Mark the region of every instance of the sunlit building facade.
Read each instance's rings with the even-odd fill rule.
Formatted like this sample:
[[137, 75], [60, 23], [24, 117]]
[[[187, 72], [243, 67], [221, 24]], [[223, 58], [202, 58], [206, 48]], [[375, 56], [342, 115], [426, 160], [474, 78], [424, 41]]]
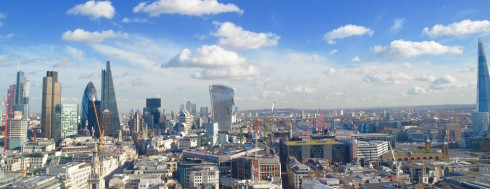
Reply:
[[212, 110], [212, 118], [213, 122], [218, 123], [219, 131], [226, 131], [230, 132], [232, 123], [232, 114], [234, 103], [234, 97], [235, 89], [231, 87], [223, 85], [210, 85], [209, 89], [210, 93], [211, 102]]
[[76, 136], [77, 135], [78, 111], [78, 104], [58, 104], [55, 109], [55, 119], [54, 136], [55, 142], [58, 142], [63, 139]]
[[478, 46], [478, 65], [477, 88], [477, 96], [476, 111], [472, 113], [473, 131], [474, 136], [482, 136], [486, 135], [488, 127], [489, 121], [489, 114], [488, 114], [490, 106], [490, 94], [489, 89], [490, 79], [484, 49], [483, 43], [481, 39], [479, 39]]

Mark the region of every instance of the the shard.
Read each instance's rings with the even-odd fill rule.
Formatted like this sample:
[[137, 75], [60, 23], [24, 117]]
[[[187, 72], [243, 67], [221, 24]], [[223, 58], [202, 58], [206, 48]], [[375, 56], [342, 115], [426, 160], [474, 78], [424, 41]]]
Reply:
[[[120, 123], [118, 111], [117, 106], [116, 97], [113, 80], [110, 64], [110, 61], [106, 61], [106, 69], [102, 71], [102, 79], [101, 83], [102, 87], [100, 88], [102, 89], [101, 94], [101, 111], [108, 110], [111, 112], [111, 131], [116, 132], [120, 131]], [[107, 133], [107, 135], [111, 135], [114, 133]]]
[[477, 90], [476, 111], [472, 113], [473, 131], [474, 136], [482, 136], [486, 135], [488, 127], [489, 122], [489, 118], [490, 96], [489, 86], [490, 82], [489, 72], [484, 50], [483, 41], [479, 38], [478, 45], [478, 57]]

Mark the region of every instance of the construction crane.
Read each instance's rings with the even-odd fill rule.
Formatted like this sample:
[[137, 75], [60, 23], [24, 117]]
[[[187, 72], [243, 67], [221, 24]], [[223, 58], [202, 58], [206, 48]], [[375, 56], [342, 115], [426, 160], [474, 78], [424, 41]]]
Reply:
[[[7, 99], [6, 100], [4, 96], [3, 99], [3, 100], [5, 107], [5, 115], [6, 115], [4, 119], [5, 119], [4, 132], [4, 153], [7, 149], [7, 134], [8, 122], [8, 118], [12, 116], [13, 112], [12, 113], [12, 108], [13, 102], [12, 104], [13, 92], [13, 87], [15, 83], [15, 81], [13, 85], [11, 85], [11, 86], [8, 93]], [[10, 114], [9, 111], [9, 104], [10, 106]], [[10, 104], [8, 103], [9, 101], [10, 99]]]
[[403, 171], [401, 169], [401, 162], [398, 162], [397, 164], [395, 154], [393, 148], [391, 144], [391, 142], [389, 142], [389, 147], [391, 150], [392, 155], [393, 159], [393, 166], [397, 167], [396, 168], [396, 169], [395, 173], [398, 178], [399, 174], [403, 173]]
[[95, 98], [93, 98], [92, 101], [93, 105], [96, 118], [98, 128], [100, 136], [99, 138], [100, 140], [100, 151], [102, 151], [103, 144], [103, 140], [104, 132], [101, 128], [100, 125], [97, 112], [95, 104]]
[[319, 134], [320, 130], [317, 125], [316, 122], [316, 120], [312, 118], [311, 117], [311, 121], [313, 125], [314, 125], [318, 132]]

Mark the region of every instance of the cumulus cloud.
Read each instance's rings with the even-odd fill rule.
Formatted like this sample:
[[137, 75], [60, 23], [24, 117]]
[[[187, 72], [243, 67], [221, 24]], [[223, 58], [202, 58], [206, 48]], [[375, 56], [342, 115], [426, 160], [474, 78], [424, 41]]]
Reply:
[[426, 89], [425, 89], [421, 87], [418, 86], [411, 88], [408, 90], [407, 91], [405, 94], [408, 95], [412, 95], [410, 96], [414, 95], [425, 94], [427, 93]]
[[456, 88], [461, 87], [461, 86], [454, 77], [447, 75], [445, 76], [444, 76], [437, 78], [434, 80], [430, 82], [430, 88], [433, 89], [441, 89], [452, 88]]
[[389, 46], [384, 47], [380, 46], [374, 46], [373, 50], [375, 54], [384, 54], [386, 53], [395, 56], [407, 58], [414, 57], [422, 55], [430, 55], [435, 56], [445, 54], [460, 54], [463, 52], [462, 47], [458, 46], [446, 46], [441, 44], [434, 41], [424, 41], [420, 42], [406, 41], [402, 39], [396, 40], [391, 42]]
[[395, 19], [390, 29], [391, 32], [397, 32], [402, 28], [404, 21], [404, 19]]
[[157, 0], [152, 3], [144, 2], [139, 3], [136, 7], [133, 8], [133, 12], [137, 13], [140, 12], [148, 13], [151, 17], [155, 17], [164, 14], [178, 14], [196, 16], [211, 15], [229, 12], [235, 12], [243, 15], [243, 10], [233, 4], [222, 4], [215, 0]]
[[7, 55], [0, 55], [0, 62], [4, 61], [9, 59], [9, 56]]
[[336, 73], [337, 73], [336, 69], [332, 68], [329, 68], [328, 70], [324, 72], [324, 73], [328, 75], [332, 75]]
[[86, 31], [83, 29], [78, 28], [73, 31], [67, 31], [62, 34], [62, 40], [67, 41], [85, 42], [88, 43], [99, 43], [103, 41], [104, 39], [109, 38], [126, 38], [130, 35], [124, 32], [115, 32], [112, 30], [107, 30], [99, 32], [94, 32]]
[[421, 75], [423, 76], [416, 77], [415, 80], [420, 81], [425, 81], [434, 82], [432, 81], [436, 80], [436, 76], [432, 75]]
[[423, 29], [423, 33], [431, 37], [452, 36], [458, 36], [471, 34], [486, 33], [490, 32], [490, 21], [486, 20], [476, 21], [474, 21], [467, 19], [465, 20], [448, 25], [443, 25], [439, 24], [435, 25], [431, 28], [427, 27]]
[[273, 33], [257, 33], [245, 30], [241, 27], [234, 24], [230, 22], [225, 22], [220, 24], [218, 30], [212, 34], [219, 38], [219, 44], [224, 47], [234, 49], [257, 49], [261, 47], [270, 46], [276, 46], [280, 37]]
[[193, 52], [186, 48], [181, 53], [177, 55], [166, 64], [162, 64], [162, 67], [198, 67], [205, 68], [214, 67], [233, 66], [241, 64], [247, 60], [234, 52], [226, 50], [218, 46], [214, 45], [204, 45]]
[[236, 80], [244, 80], [244, 79], [248, 80], [256, 78], [260, 73], [257, 68], [251, 65], [245, 67], [239, 66], [224, 67], [215, 69], [205, 69], [192, 75], [191, 77], [196, 79], [209, 80], [217, 79]]
[[361, 61], [359, 57], [357, 56], [354, 57], [350, 60], [353, 62], [360, 62]]
[[366, 27], [362, 26], [353, 25], [349, 24], [350, 25], [343, 26], [326, 33], [323, 38], [327, 41], [328, 44], [333, 44], [335, 43], [334, 39], [340, 39], [353, 36], [359, 36], [367, 34], [367, 35], [372, 36], [374, 32], [374, 31]]
[[337, 53], [339, 51], [336, 49], [334, 49], [330, 51], [329, 54], [329, 55], [333, 55]]
[[93, 80], [99, 78], [100, 78], [101, 74], [100, 73], [102, 72], [98, 71], [96, 71], [94, 72], [81, 74], [78, 78], [79, 79], [84, 79]]
[[80, 15], [89, 16], [93, 19], [97, 19], [103, 17], [108, 19], [112, 19], [115, 13], [115, 9], [112, 5], [110, 1], [88, 1], [85, 3], [76, 5], [68, 10], [66, 14], [75, 15]]
[[396, 84], [403, 83], [409, 80], [412, 80], [412, 76], [408, 75], [410, 74], [395, 72], [391, 72], [387, 73], [374, 73], [366, 74], [364, 77], [364, 81], [368, 83], [372, 83], [391, 84]]

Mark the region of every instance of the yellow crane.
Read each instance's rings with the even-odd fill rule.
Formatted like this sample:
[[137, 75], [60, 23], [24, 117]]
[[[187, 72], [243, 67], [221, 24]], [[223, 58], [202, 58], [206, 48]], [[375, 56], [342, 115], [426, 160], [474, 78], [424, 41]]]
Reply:
[[98, 115], [95, 104], [95, 98], [93, 98], [92, 101], [93, 105], [96, 118], [98, 128], [100, 136], [99, 138], [100, 140], [100, 151], [102, 151], [103, 144], [103, 140], [104, 132], [105, 131], [101, 130], [99, 122]]

